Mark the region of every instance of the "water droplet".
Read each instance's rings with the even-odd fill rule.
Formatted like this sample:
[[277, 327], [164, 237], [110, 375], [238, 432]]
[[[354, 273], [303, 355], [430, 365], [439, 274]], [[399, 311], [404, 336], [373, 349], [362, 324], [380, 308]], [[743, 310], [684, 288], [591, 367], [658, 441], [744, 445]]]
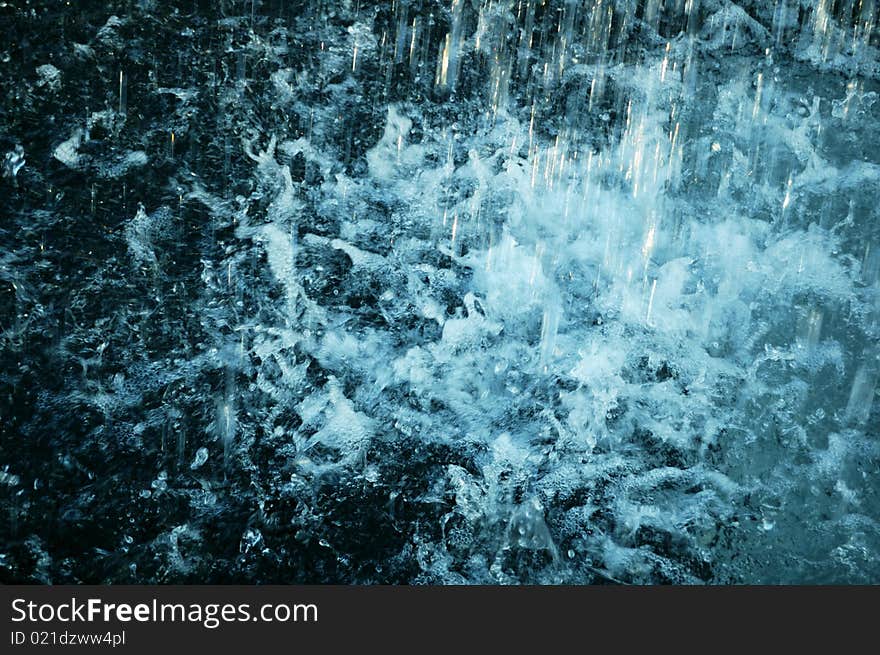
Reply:
[[196, 453], [193, 461], [190, 466], [191, 470], [195, 470], [204, 465], [208, 458], [208, 452], [207, 448], [203, 447], [198, 449]]

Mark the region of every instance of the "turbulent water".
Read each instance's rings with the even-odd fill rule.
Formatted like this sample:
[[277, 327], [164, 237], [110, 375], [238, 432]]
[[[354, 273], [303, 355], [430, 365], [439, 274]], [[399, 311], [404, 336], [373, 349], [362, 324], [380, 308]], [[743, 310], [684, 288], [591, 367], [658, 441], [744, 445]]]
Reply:
[[880, 183], [880, 3], [873, 0], [217, 0], [5, 1], [0, 11], [0, 580], [38, 583], [291, 582], [459, 584], [880, 583]]

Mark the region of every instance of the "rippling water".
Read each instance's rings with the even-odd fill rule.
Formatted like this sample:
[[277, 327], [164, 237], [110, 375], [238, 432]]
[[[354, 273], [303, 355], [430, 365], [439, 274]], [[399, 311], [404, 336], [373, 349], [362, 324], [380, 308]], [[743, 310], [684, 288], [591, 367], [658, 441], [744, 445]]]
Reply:
[[360, 0], [20, 2], [0, 2], [0, 579], [6, 582], [594, 583], [863, 583], [880, 581], [880, 402], [880, 101], [880, 5], [873, 0]]

